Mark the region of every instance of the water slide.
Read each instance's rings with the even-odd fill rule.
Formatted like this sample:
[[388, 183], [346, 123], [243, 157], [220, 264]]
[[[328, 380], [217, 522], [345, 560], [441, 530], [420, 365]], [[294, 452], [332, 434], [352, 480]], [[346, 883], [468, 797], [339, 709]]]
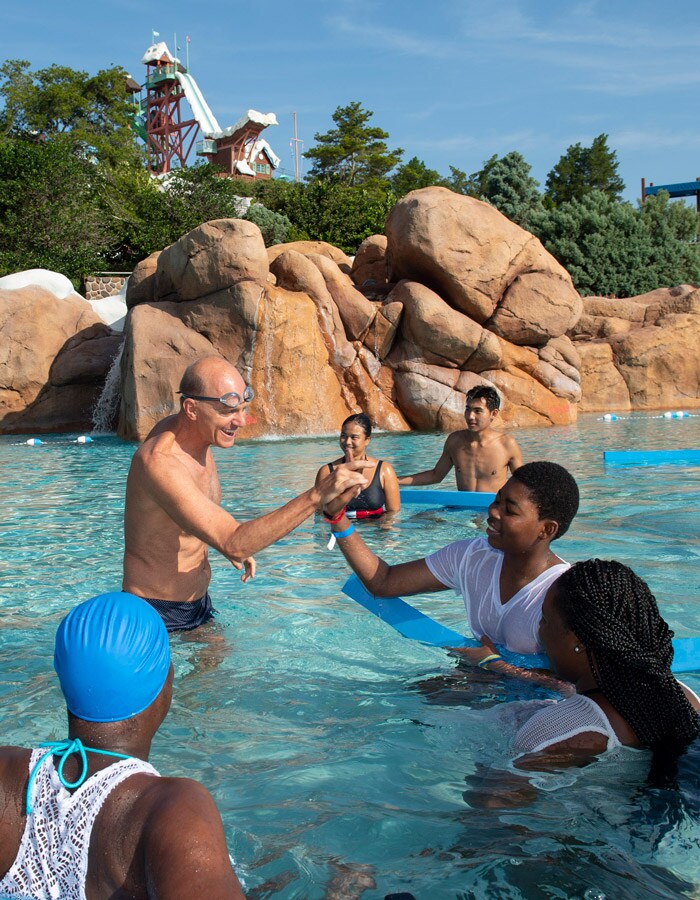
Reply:
[[203, 96], [195, 80], [189, 73], [177, 72], [175, 76], [183, 88], [187, 100], [193, 112], [194, 118], [198, 123], [205, 137], [221, 136], [221, 130], [219, 124]]
[[144, 143], [147, 143], [147, 132], [144, 117], [140, 113], [136, 113], [132, 118], [131, 125], [132, 129]]

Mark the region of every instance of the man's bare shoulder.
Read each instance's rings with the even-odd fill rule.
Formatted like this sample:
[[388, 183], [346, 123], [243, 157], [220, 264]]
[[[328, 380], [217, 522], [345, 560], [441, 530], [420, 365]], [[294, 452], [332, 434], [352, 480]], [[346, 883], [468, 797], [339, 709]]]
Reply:
[[181, 453], [174, 426], [176, 417], [171, 416], [156, 426], [135, 453], [132, 462], [132, 468], [137, 468], [143, 471], [154, 471], [163, 466], [171, 466], [178, 463]]
[[500, 432], [498, 435], [498, 439], [503, 447], [507, 450], [512, 451], [520, 448], [516, 440], [511, 433], [504, 432]]
[[178, 420], [179, 414], [173, 414], [166, 417], [157, 423], [153, 427], [145, 439], [144, 444], [151, 440], [151, 439], [168, 432], [173, 432], [175, 424]]
[[450, 433], [445, 441], [444, 450], [449, 453], [467, 446], [472, 443], [471, 433], [466, 428]]

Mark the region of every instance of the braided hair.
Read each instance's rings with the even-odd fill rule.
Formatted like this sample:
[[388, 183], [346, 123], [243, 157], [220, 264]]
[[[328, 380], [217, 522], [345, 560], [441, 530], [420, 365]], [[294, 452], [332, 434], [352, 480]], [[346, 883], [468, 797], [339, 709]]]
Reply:
[[618, 562], [592, 559], [574, 565], [559, 578], [555, 604], [566, 625], [584, 644], [593, 675], [601, 692], [629, 724], [642, 744], [655, 752], [650, 777], [656, 781], [668, 781], [661, 774], [700, 733], [699, 717], [669, 669], [673, 659], [672, 632], [659, 612], [656, 600], [646, 583], [626, 566]]

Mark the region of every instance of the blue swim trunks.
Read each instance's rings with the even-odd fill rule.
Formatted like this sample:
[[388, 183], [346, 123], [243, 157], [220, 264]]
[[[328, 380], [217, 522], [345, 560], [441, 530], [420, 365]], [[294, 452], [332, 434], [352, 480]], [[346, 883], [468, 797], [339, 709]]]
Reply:
[[160, 615], [168, 632], [187, 631], [197, 628], [213, 618], [216, 611], [213, 607], [208, 591], [204, 596], [194, 601], [170, 601], [152, 598], [144, 598]]

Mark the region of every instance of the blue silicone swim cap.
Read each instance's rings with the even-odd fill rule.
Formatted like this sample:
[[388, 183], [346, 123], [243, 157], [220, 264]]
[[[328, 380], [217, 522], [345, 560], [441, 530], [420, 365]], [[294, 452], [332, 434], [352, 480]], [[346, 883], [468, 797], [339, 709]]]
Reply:
[[166, 628], [158, 613], [143, 599], [125, 592], [114, 592], [95, 597], [76, 606], [62, 621], [56, 634], [54, 664], [69, 711], [81, 719], [94, 722], [113, 722], [131, 718], [146, 709], [157, 697], [165, 684], [170, 666], [170, 648]]

